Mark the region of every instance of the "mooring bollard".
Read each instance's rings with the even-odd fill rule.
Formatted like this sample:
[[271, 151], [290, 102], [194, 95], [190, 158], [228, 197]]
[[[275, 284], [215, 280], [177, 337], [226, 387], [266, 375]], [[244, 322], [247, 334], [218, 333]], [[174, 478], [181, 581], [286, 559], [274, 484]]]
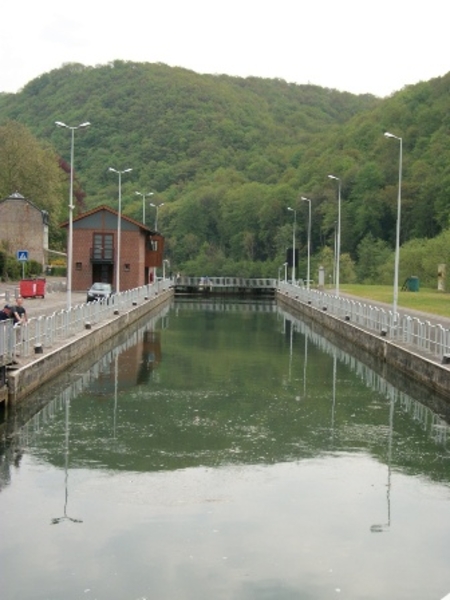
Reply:
[[43, 352], [43, 345], [39, 343], [40, 344], [35, 344], [34, 349], [35, 354], [42, 354]]

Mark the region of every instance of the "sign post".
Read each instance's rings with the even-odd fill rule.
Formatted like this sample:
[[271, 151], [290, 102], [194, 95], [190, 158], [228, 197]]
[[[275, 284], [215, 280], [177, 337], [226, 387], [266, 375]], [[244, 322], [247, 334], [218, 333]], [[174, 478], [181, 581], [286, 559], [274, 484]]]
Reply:
[[26, 250], [18, 250], [16, 254], [17, 260], [22, 263], [22, 279], [24, 279], [24, 276], [25, 264], [28, 260], [28, 251]]

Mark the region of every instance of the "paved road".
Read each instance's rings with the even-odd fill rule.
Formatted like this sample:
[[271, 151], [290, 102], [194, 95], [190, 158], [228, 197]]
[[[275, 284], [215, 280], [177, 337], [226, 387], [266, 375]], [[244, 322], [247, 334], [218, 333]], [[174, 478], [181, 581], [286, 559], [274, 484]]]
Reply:
[[[63, 309], [67, 307], [67, 294], [64, 287], [66, 283], [64, 278], [48, 277], [46, 280], [46, 290], [44, 298], [38, 297], [28, 298], [24, 299], [24, 306], [27, 312], [28, 317], [37, 317], [41, 315], [47, 315]], [[0, 307], [6, 303], [6, 299], [9, 298], [8, 302], [14, 305], [14, 300], [20, 289], [18, 283], [0, 283]], [[86, 302], [86, 292], [72, 292], [72, 306]]]

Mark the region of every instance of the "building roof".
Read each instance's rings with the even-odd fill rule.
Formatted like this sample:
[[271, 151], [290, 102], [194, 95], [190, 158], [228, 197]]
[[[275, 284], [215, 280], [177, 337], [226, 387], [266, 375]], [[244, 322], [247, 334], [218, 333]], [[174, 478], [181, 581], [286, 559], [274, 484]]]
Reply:
[[[98, 212], [106, 211], [118, 217], [119, 213], [115, 210], [106, 205], [102, 205], [95, 208], [85, 212], [78, 216], [73, 218], [73, 222], [81, 221], [85, 218], [90, 216]], [[136, 220], [121, 213], [121, 218], [133, 224], [138, 227], [142, 230], [151, 234], [157, 233], [146, 226], [142, 223]], [[61, 228], [69, 226], [69, 221], [64, 221], [60, 226]]]
[[0, 204], [9, 200], [19, 200], [24, 201], [35, 209], [42, 214], [43, 221], [45, 225], [48, 225], [49, 220], [48, 211], [40, 208], [33, 202], [27, 198], [26, 198], [17, 191], [9, 196], [0, 200]]

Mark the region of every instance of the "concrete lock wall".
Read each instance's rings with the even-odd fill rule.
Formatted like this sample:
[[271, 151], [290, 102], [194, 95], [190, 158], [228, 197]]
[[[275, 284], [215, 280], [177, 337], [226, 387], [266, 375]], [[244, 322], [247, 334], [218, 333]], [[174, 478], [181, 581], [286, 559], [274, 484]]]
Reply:
[[145, 315], [171, 299], [173, 295], [173, 288], [161, 293], [154, 298], [120, 315], [99, 324], [91, 330], [86, 330], [71, 341], [44, 354], [29, 364], [8, 374], [8, 402], [12, 403], [20, 401], [35, 391], [43, 384], [51, 380], [95, 348]]
[[[442, 365], [417, 354], [385, 338], [364, 330], [349, 322], [314, 308], [295, 299], [278, 292], [276, 301], [289, 308], [292, 312], [301, 314], [322, 328], [322, 334], [341, 347], [346, 342], [349, 346], [349, 353], [354, 354], [354, 348], [361, 349], [371, 360], [376, 359], [379, 364], [371, 366], [395, 385], [397, 379], [395, 371], [405, 375], [411, 380], [437, 393], [447, 400], [450, 400], [450, 372], [448, 368]], [[363, 356], [358, 353], [358, 357]]]

